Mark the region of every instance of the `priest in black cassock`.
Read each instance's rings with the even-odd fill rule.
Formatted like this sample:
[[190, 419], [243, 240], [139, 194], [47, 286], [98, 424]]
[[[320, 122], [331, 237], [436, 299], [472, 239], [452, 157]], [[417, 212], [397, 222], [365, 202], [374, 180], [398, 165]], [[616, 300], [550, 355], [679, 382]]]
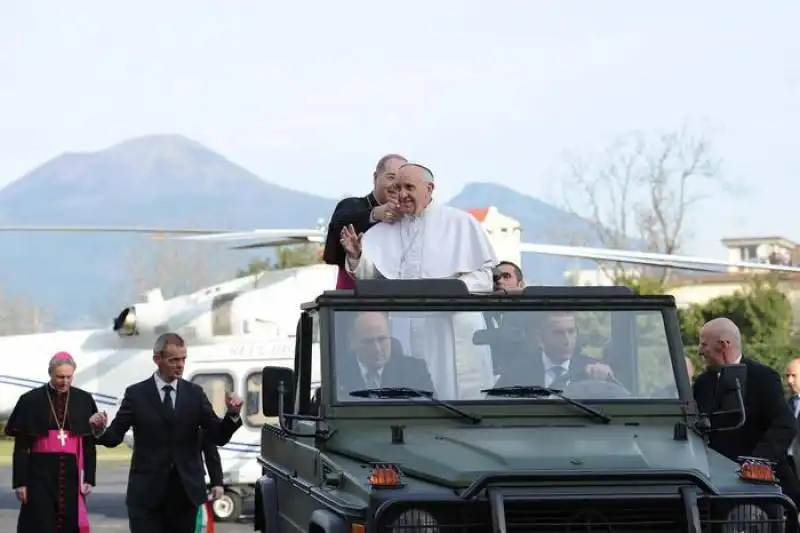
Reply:
[[330, 219], [323, 256], [323, 260], [327, 264], [339, 266], [339, 272], [336, 289], [347, 289], [353, 287], [353, 280], [345, 271], [344, 267], [346, 254], [340, 242], [344, 228], [352, 226], [357, 234], [364, 233], [377, 222], [384, 221], [391, 221], [395, 213], [396, 206], [389, 202], [389, 194], [398, 168], [407, 161], [405, 157], [397, 154], [390, 154], [383, 157], [378, 161], [373, 177], [373, 191], [365, 197], [352, 197], [341, 200], [336, 206]]
[[48, 369], [50, 377], [49, 384], [28, 392], [20, 397], [4, 429], [7, 435], [14, 438], [13, 467], [13, 487], [21, 505], [16, 533], [89, 533], [89, 522], [85, 499], [95, 484], [96, 464], [96, 451], [89, 419], [98, 409], [90, 393], [71, 386], [76, 365], [74, 359], [64, 351], [52, 356]]

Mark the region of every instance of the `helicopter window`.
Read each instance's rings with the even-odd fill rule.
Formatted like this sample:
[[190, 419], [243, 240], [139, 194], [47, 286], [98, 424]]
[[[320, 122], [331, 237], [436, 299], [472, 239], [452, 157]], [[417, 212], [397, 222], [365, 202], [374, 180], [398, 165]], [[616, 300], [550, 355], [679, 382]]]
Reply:
[[246, 379], [245, 399], [244, 410], [244, 423], [251, 427], [260, 427], [267, 423], [272, 422], [275, 420], [264, 416], [262, 410], [262, 402], [261, 398], [262, 388], [262, 373], [258, 371], [249, 374]]
[[223, 373], [209, 373], [205, 374], [195, 374], [190, 381], [201, 386], [206, 394], [217, 416], [223, 417], [226, 411], [225, 400], [225, 395], [234, 393], [234, 382], [231, 375]]

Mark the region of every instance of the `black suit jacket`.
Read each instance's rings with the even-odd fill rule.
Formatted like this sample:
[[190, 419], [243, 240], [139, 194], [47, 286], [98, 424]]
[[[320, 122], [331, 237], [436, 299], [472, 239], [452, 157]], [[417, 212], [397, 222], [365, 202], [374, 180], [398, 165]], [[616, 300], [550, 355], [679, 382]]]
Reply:
[[210, 484], [212, 487], [223, 486], [223, 476], [221, 459], [218, 448], [205, 434], [201, 429], [201, 443], [203, 456], [206, 466], [206, 470], [209, 476]]
[[[163, 500], [171, 470], [176, 468], [189, 499], [199, 506], [207, 497], [200, 451], [202, 439], [206, 438], [219, 447], [227, 444], [236, 430], [241, 426], [241, 420], [234, 421], [228, 416], [222, 419], [217, 418], [204, 391], [199, 385], [183, 380], [179, 380], [174, 414], [169, 415], [163, 405], [153, 377], [127, 387], [116, 416], [104, 433], [97, 438], [97, 442], [107, 447], [114, 447], [120, 444], [129, 428], [134, 428], [134, 446], [127, 489], [126, 504], [131, 507], [146, 509], [157, 506]], [[200, 433], [200, 427], [206, 432], [204, 438]]]
[[[797, 432], [795, 419], [784, 397], [780, 377], [775, 371], [766, 366], [743, 357], [741, 361], [747, 368], [746, 388], [743, 397], [746, 414], [746, 422], [740, 429], [710, 433], [710, 443], [711, 448], [733, 460], [740, 456], [756, 456], [781, 463], [786, 461], [788, 449]], [[713, 371], [706, 371], [697, 376], [693, 388], [694, 397], [701, 413], [710, 413], [716, 408], [714, 394], [718, 375]]]
[[[523, 353], [519, 353], [517, 357], [510, 361], [504, 366], [495, 386], [500, 387], [505, 387], [519, 385], [545, 385], [545, 369], [541, 350], [537, 349]], [[555, 388], [564, 388], [568, 382], [591, 379], [586, 372], [586, 367], [591, 364], [603, 363], [603, 361], [578, 353], [571, 358], [569, 369], [563, 376], [550, 385]]]
[[[409, 387], [424, 391], [430, 391], [435, 393], [427, 365], [423, 360], [403, 355], [393, 354], [386, 363], [381, 374], [380, 385], [384, 387]], [[338, 385], [341, 395], [345, 396], [351, 391], [367, 388], [355, 355], [349, 353], [350, 357], [336, 370], [339, 377]]]
[[340, 235], [343, 228], [352, 224], [358, 234], [365, 232], [375, 224], [369, 221], [372, 209], [379, 204], [372, 193], [364, 197], [352, 197], [341, 200], [336, 206], [329, 223], [323, 255], [324, 263], [344, 267], [346, 257], [346, 253], [340, 243]]

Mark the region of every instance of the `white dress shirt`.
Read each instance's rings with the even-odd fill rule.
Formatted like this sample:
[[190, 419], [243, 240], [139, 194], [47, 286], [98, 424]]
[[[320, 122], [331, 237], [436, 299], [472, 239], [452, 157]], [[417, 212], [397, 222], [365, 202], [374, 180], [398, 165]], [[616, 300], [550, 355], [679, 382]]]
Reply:
[[162, 404], [164, 401], [166, 392], [162, 389], [167, 385], [172, 386], [171, 396], [173, 407], [177, 404], [178, 384], [179, 380], [175, 379], [172, 382], [168, 383], [161, 378], [156, 372], [154, 375], [154, 379]]
[[358, 360], [358, 364], [361, 374], [362, 378], [365, 383], [368, 387], [372, 385], [368, 382], [368, 377], [370, 373], [377, 374], [378, 386], [381, 387], [382, 375], [384, 368], [384, 366], [376, 370], [372, 371], [369, 369]]
[[564, 370], [562, 376], [567, 374], [570, 367], [571, 359], [568, 359], [559, 363], [552, 361], [543, 351], [542, 358], [543, 366], [545, 370], [545, 381], [544, 386], [549, 387], [556, 379], [558, 377], [553, 370], [554, 367], [559, 367]]
[[[165, 395], [164, 386], [169, 385], [173, 387], [173, 391], [170, 391], [174, 410], [177, 405], [178, 385], [180, 380], [176, 379], [169, 383], [165, 382], [156, 372], [154, 375], [154, 381], [158, 391], [161, 402], [164, 402]], [[233, 415], [226, 413], [225, 416], [228, 416], [233, 422], [238, 423], [241, 415]]]

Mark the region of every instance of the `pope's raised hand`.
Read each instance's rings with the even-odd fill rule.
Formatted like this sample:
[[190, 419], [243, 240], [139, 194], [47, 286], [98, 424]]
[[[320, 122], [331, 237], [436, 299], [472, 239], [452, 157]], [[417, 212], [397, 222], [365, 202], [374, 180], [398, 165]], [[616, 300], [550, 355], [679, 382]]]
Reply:
[[94, 429], [104, 429], [107, 424], [107, 415], [105, 411], [104, 411], [93, 414], [89, 420], [90, 426]]
[[353, 225], [350, 225], [343, 228], [340, 241], [347, 255], [356, 259], [361, 257], [362, 243], [361, 241], [363, 234], [357, 234]]
[[228, 414], [234, 415], [238, 415], [240, 413], [243, 403], [243, 402], [237, 395], [233, 394], [227, 394], [226, 397], [225, 402]]

